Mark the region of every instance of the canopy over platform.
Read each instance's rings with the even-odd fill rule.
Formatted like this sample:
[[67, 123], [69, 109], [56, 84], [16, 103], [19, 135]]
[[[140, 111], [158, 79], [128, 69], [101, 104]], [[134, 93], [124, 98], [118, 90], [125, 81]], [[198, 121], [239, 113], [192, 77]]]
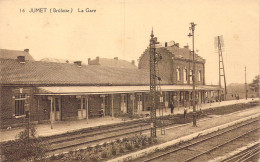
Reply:
[[[57, 86], [53, 87], [38, 87], [38, 92], [34, 95], [78, 95], [99, 94], [107, 94], [126, 93], [147, 92], [151, 91], [149, 86], [63, 86], [55, 87]], [[190, 85], [161, 85], [161, 91], [192, 91], [192, 86]], [[211, 90], [220, 90], [222, 89], [217, 86], [212, 86], [205, 85], [201, 86], [196, 86], [196, 90], [204, 90], [206, 91]]]

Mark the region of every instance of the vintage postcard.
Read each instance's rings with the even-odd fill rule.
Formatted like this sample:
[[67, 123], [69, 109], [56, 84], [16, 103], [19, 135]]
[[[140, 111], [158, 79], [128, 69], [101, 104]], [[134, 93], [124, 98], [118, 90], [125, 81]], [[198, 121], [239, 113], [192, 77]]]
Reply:
[[0, 0], [0, 147], [0, 161], [145, 161], [259, 161], [259, 25], [259, 1], [255, 0], [112, 0]]

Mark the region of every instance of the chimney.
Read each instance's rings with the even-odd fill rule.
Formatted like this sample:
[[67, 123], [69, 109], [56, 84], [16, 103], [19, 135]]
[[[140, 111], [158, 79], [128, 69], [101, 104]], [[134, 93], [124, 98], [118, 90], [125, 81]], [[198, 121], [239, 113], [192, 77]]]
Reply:
[[80, 67], [81, 67], [82, 61], [75, 61], [74, 64]]
[[19, 63], [25, 63], [25, 56], [18, 56], [17, 59]]
[[135, 65], [135, 60], [132, 60], [131, 64], [132, 62], [132, 65]]
[[29, 49], [24, 49], [25, 52], [29, 53]]
[[185, 45], [187, 46], [184, 46], [184, 48], [189, 49], [189, 45]]
[[165, 42], [165, 47], [167, 47], [167, 42]]
[[118, 60], [118, 57], [114, 57], [114, 60]]
[[91, 60], [91, 58], [88, 58], [88, 65], [100, 65], [99, 62], [99, 56], [97, 56], [96, 59]]
[[175, 43], [175, 46], [179, 47], [179, 43]]

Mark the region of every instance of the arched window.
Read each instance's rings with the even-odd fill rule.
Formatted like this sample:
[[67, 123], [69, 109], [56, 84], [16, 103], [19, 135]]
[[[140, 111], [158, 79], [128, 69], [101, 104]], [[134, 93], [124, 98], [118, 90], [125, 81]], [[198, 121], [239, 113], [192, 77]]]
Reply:
[[179, 66], [176, 70], [177, 80], [178, 81], [182, 80], [181, 79], [181, 74]]
[[184, 83], [187, 83], [188, 77], [187, 71], [186, 67], [183, 71]]
[[198, 80], [200, 83], [201, 79], [201, 70], [199, 70], [198, 73]]
[[190, 83], [194, 82], [193, 81], [192, 79], [193, 71], [193, 70], [190, 70]]

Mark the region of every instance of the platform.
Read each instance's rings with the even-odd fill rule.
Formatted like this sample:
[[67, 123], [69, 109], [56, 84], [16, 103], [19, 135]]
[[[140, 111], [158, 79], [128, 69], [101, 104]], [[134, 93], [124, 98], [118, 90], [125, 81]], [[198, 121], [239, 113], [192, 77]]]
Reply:
[[[38, 124], [35, 126], [37, 130], [37, 136], [49, 136], [66, 133], [67, 132], [79, 130], [84, 128], [93, 127], [104, 125], [112, 124], [131, 121], [132, 120], [129, 120], [125, 121], [120, 118], [112, 118], [108, 116], [106, 117], [97, 118], [93, 119], [89, 119], [88, 122], [84, 118], [83, 120], [71, 121], [62, 121], [56, 122], [53, 124], [53, 128], [52, 130], [50, 124]], [[246, 100], [245, 99], [226, 101], [211, 103], [200, 105], [196, 108], [199, 109], [205, 109], [217, 107], [221, 106], [225, 106], [234, 104], [251, 102], [253, 100], [258, 102], [259, 98], [250, 98]], [[23, 128], [13, 128], [9, 129], [1, 130], [0, 134], [1, 140], [0, 138], [0, 142], [2, 142], [10, 140], [14, 140], [17, 134], [23, 130]], [[174, 109], [174, 114], [183, 114], [184, 111], [184, 107], [178, 107]], [[166, 115], [170, 114], [170, 109], [168, 108], [167, 107], [166, 112], [164, 108], [164, 110], [163, 114]], [[188, 112], [192, 111], [192, 107], [188, 108], [187, 106]], [[149, 111], [145, 111], [141, 113], [147, 114], [148, 113], [149, 115]], [[158, 111], [156, 115], [159, 115]]]

